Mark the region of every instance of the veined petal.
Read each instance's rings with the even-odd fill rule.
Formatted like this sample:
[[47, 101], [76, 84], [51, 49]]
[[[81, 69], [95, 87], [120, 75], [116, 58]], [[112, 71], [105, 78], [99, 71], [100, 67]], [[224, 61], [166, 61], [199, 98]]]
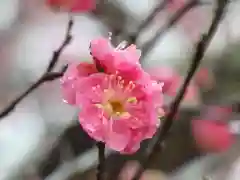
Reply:
[[82, 108], [79, 114], [79, 121], [84, 130], [93, 138], [99, 141], [104, 141], [105, 135], [105, 129], [107, 128], [107, 124], [105, 124], [109, 121], [105, 118], [104, 113], [102, 110], [93, 105], [89, 105]]

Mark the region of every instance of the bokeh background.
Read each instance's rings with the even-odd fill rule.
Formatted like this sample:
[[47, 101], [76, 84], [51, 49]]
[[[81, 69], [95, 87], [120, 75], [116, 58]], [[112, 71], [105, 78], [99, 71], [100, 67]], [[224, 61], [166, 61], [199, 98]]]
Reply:
[[[11, 114], [0, 120], [0, 180], [41, 180], [94, 179], [94, 169], [97, 163], [97, 150], [93, 142], [82, 130], [77, 121], [77, 110], [62, 102], [59, 80], [55, 80], [44, 84], [24, 99]], [[165, 149], [161, 155], [157, 154], [151, 168], [160, 170], [168, 175], [170, 179], [183, 180], [201, 180], [205, 176], [220, 180], [240, 180], [240, 144], [237, 136], [240, 131], [240, 126], [238, 122], [240, 115], [236, 112], [231, 114], [231, 122], [229, 128], [234, 126], [236, 139], [234, 146], [222, 153], [203, 153], [197, 148], [191, 133], [190, 121], [201, 112], [202, 108], [208, 105], [227, 105], [238, 104], [240, 97], [240, 2], [235, 0], [230, 5], [227, 13], [205, 55], [202, 66], [208, 70], [210, 79], [208, 89], [197, 87], [197, 92], [192, 99], [184, 102], [181, 106], [179, 119], [175, 124], [169, 136]], [[0, 109], [4, 109], [7, 105], [40, 77], [46, 68], [54, 50], [59, 47], [63, 39], [68, 20], [68, 14], [63, 12], [57, 13], [47, 7], [44, 0], [0, 0]], [[90, 61], [91, 57], [88, 50], [89, 42], [94, 38], [103, 36], [107, 37], [111, 31], [115, 43], [124, 40], [129, 40], [130, 35], [136, 32], [141, 23], [161, 0], [98, 0], [97, 9], [92, 12], [74, 14], [73, 40], [61, 55], [56, 71], [70, 61]], [[189, 65], [194, 46], [201, 35], [208, 27], [212, 19], [213, 0], [209, 0], [210, 4], [195, 8], [186, 14], [177, 24], [161, 37], [145, 56], [142, 62], [144, 67], [150, 68], [160, 66], [164, 66], [172, 68], [180, 74], [184, 76]], [[170, 5], [158, 14], [148, 28], [147, 27], [137, 40], [137, 45], [143, 45], [166, 22], [176, 9]], [[116, 178], [116, 174], [121, 168], [126, 160], [141, 160], [144, 148], [147, 148], [147, 142], [137, 154], [130, 156], [123, 156], [108, 150], [108, 175]]]

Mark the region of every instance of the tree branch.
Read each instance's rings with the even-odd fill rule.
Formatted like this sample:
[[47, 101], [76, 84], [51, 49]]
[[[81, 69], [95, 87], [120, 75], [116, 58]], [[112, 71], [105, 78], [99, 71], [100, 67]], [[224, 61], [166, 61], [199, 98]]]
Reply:
[[20, 95], [14, 100], [2, 111], [1, 111], [0, 115], [0, 119], [6, 116], [12, 111], [15, 109], [16, 105], [17, 105], [27, 96], [41, 85], [45, 83], [45, 82], [52, 81], [59, 78], [63, 75], [64, 72], [50, 72], [45, 74], [33, 84], [24, 92]]
[[198, 1], [200, 0], [191, 0], [182, 8], [176, 12], [164, 26], [157, 31], [155, 35], [140, 48], [142, 51], [141, 60], [145, 59], [144, 58], [156, 43], [160, 39], [164, 37], [163, 35], [178, 22], [182, 18], [193, 8], [202, 4]]
[[64, 40], [61, 45], [58, 49], [59, 50], [54, 51], [51, 61], [50, 61], [48, 66], [46, 70], [46, 73], [50, 72], [51, 71], [52, 71], [56, 64], [59, 59], [60, 56], [65, 47], [71, 42], [72, 38], [71, 31], [72, 33], [73, 21], [72, 17], [70, 14], [68, 23], [65, 36]]
[[170, 112], [166, 117], [166, 118], [163, 123], [163, 124], [157, 134], [157, 138], [152, 141], [149, 145], [147, 156], [143, 163], [142, 167], [138, 170], [133, 179], [134, 180], [138, 180], [141, 176], [144, 170], [148, 165], [153, 158], [155, 152], [159, 152], [161, 149], [159, 147], [166, 137], [172, 125], [173, 121], [173, 119], [175, 115], [184, 96], [185, 92], [199, 65], [203, 57], [205, 52], [209, 45], [219, 25], [222, 18], [223, 18], [225, 10], [226, 10], [229, 0], [217, 0], [217, 7], [210, 27], [207, 33], [203, 35], [201, 39], [196, 46], [196, 50], [193, 56], [192, 63], [182, 86], [176, 97], [172, 103], [170, 107]]
[[149, 25], [159, 12], [161, 12], [166, 6], [169, 1], [170, 0], [163, 0], [163, 1], [159, 3], [149, 15], [140, 25], [138, 28], [138, 29], [134, 34], [130, 35], [130, 42], [128, 43], [132, 44], [130, 43], [135, 43], [141, 32]]
[[98, 152], [98, 159], [97, 174], [97, 180], [104, 180], [105, 162], [105, 144], [101, 142], [97, 142]]
[[48, 81], [52, 81], [62, 76], [66, 69], [66, 67], [65, 67], [59, 72], [51, 72], [56, 65], [62, 52], [67, 45], [71, 42], [72, 37], [71, 33], [73, 24], [73, 20], [71, 16], [70, 15], [69, 19], [66, 32], [65, 38], [64, 40], [58, 49], [59, 50], [54, 51], [53, 55], [45, 72], [42, 76], [25, 91], [16, 98], [6, 107], [0, 112], [0, 119], [1, 119], [6, 116], [15, 109], [16, 106], [26, 97], [32, 92], [39, 87], [39, 86]]

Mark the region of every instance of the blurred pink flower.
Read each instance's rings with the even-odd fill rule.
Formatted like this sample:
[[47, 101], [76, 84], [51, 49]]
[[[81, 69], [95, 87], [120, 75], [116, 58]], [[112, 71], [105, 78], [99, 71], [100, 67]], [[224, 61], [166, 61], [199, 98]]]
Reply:
[[232, 111], [231, 107], [225, 106], [210, 106], [206, 108], [206, 109], [202, 114], [200, 119], [192, 121], [192, 127], [193, 135], [196, 141], [197, 145], [202, 151], [209, 152], [220, 152], [226, 150], [230, 147], [234, 140], [233, 135], [232, 135], [228, 126], [227, 121], [230, 117]]
[[96, 4], [95, 0], [46, 0], [47, 5], [56, 10], [72, 12], [85, 12], [90, 11], [94, 9], [95, 9]]
[[175, 12], [181, 8], [185, 5], [187, 1], [185, 0], [169, 0], [168, 4], [167, 5], [167, 9], [172, 12]]
[[199, 69], [196, 74], [194, 80], [195, 78], [195, 82], [201, 87], [207, 89], [211, 89], [214, 85], [215, 81], [213, 73], [209, 70], [210, 69], [204, 68], [203, 67]]
[[210, 120], [193, 120], [192, 123], [192, 127], [193, 135], [197, 145], [202, 151], [207, 152], [221, 152], [226, 150], [231, 146], [234, 141], [233, 135], [231, 133], [226, 123]]
[[[198, 97], [199, 91], [198, 87], [193, 83], [190, 83], [186, 90], [183, 100], [184, 101], [193, 101]], [[170, 96], [174, 97], [180, 89], [180, 86], [181, 88], [183, 81], [184, 83], [184, 79], [181, 77], [182, 78], [175, 79], [170, 87], [166, 93]]]
[[[70, 104], [78, 106], [82, 110], [79, 114], [79, 121], [85, 131], [95, 140], [104, 142], [110, 148], [123, 153], [132, 153], [138, 150], [142, 140], [152, 137], [160, 123], [158, 117], [164, 115], [162, 107], [163, 102], [162, 93], [162, 88], [163, 84], [152, 80], [149, 74], [144, 71], [138, 61], [140, 57], [140, 52], [136, 49], [135, 45], [113, 48], [108, 40], [104, 39], [98, 39], [91, 42], [90, 50], [94, 60], [94, 64], [83, 63], [70, 65], [67, 70], [61, 81], [62, 85], [64, 100]], [[101, 71], [99, 73], [97, 69]]]
[[[147, 70], [151, 76], [153, 80], [155, 80], [159, 82], [164, 82], [163, 91], [164, 94], [172, 97], [176, 96], [177, 93], [183, 82], [183, 78], [175, 71], [171, 68], [167, 67], [162, 67], [158, 68], [151, 68]], [[184, 96], [184, 101], [190, 101], [194, 100], [194, 98], [198, 96], [198, 87], [193, 83], [191, 83], [188, 87], [186, 92]]]

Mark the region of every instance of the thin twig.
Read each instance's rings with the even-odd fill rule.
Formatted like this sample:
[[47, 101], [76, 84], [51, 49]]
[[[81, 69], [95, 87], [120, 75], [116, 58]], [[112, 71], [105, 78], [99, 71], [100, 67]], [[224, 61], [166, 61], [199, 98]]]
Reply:
[[10, 105], [5, 108], [0, 114], [0, 119], [6, 116], [12, 111], [15, 109], [16, 105], [17, 105], [27, 96], [41, 85], [45, 83], [45, 82], [52, 81], [59, 78], [63, 75], [63, 72], [50, 72], [46, 74], [39, 79], [33, 84], [24, 92], [14, 100], [10, 103]]
[[130, 43], [135, 43], [137, 39], [141, 33], [153, 20], [157, 15], [158, 14], [166, 7], [167, 3], [169, 3], [169, 0], [164, 0], [158, 4], [149, 15], [140, 25], [135, 33], [130, 36], [130, 42], [128, 43], [132, 44]]
[[104, 180], [105, 160], [105, 144], [101, 142], [97, 142], [98, 152], [98, 161], [97, 172], [96, 176], [97, 174], [97, 180]]
[[141, 176], [144, 170], [148, 165], [153, 158], [155, 153], [160, 151], [159, 145], [163, 142], [171, 127], [173, 122], [173, 119], [175, 115], [184, 96], [185, 92], [199, 65], [205, 53], [205, 52], [209, 45], [220, 23], [220, 22], [224, 15], [224, 13], [227, 7], [229, 0], [218, 0], [217, 8], [214, 15], [211, 25], [208, 31], [205, 35], [203, 35], [201, 40], [199, 42], [196, 47], [196, 50], [193, 56], [192, 63], [182, 86], [176, 97], [170, 107], [171, 110], [167, 116], [160, 130], [157, 134], [157, 138], [152, 141], [149, 145], [149, 153], [147, 153], [147, 156], [141, 168], [139, 168], [133, 179], [134, 180], [138, 180]]
[[6, 116], [15, 109], [16, 105], [17, 105], [26, 97], [32, 92], [39, 87], [39, 86], [48, 81], [52, 81], [56, 79], [61, 77], [66, 69], [66, 67], [65, 67], [59, 72], [51, 72], [56, 65], [62, 52], [64, 49], [70, 42], [72, 38], [71, 32], [73, 24], [73, 20], [71, 16], [70, 15], [69, 21], [67, 27], [65, 38], [58, 50], [54, 51], [53, 55], [45, 72], [42, 76], [25, 91], [16, 98], [6, 107], [0, 112], [0, 119]]
[[143, 44], [144, 45], [140, 48], [142, 52], [141, 57], [141, 59], [145, 59], [144, 58], [156, 43], [158, 41], [162, 38], [163, 38], [165, 33], [167, 33], [170, 28], [171, 28], [189, 12], [192, 8], [197, 7], [195, 6], [202, 4], [197, 0], [191, 0], [182, 8], [177, 11], [169, 20], [163, 27], [158, 30], [154, 36], [150, 40]]
[[64, 40], [59, 48], [55, 51], [54, 52], [50, 62], [49, 63], [49, 64], [46, 70], [46, 73], [52, 71], [56, 64], [59, 59], [59, 57], [66, 46], [71, 42], [72, 38], [71, 32], [72, 32], [73, 23], [73, 19], [71, 15], [70, 14], [68, 23], [65, 36]]

